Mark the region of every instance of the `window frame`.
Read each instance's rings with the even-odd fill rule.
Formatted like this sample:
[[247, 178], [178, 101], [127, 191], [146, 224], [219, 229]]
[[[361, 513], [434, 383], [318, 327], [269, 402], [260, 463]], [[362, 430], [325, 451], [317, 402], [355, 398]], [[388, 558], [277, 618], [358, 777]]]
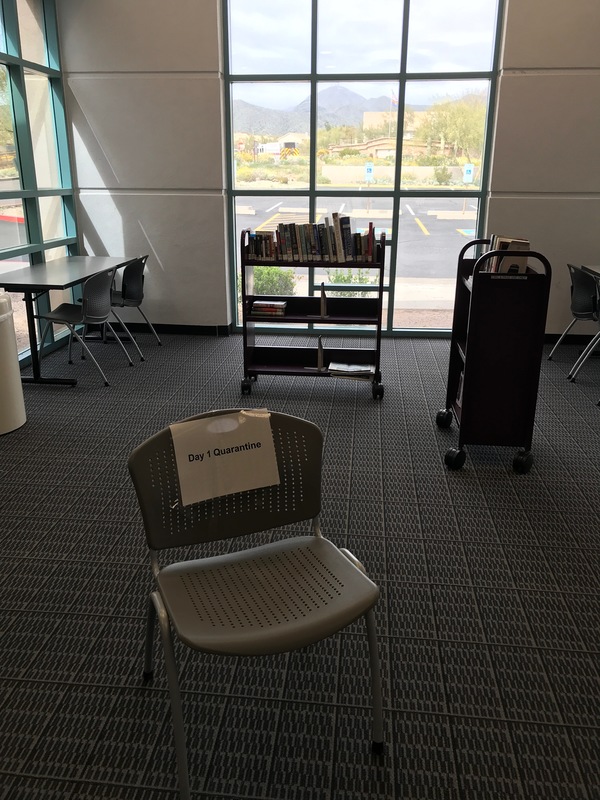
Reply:
[[[229, 2], [225, 0], [222, 6], [225, 138], [228, 224], [228, 242], [232, 257], [230, 261], [231, 311], [234, 331], [239, 332], [242, 328], [236, 303], [239, 266], [238, 243], [236, 233], [236, 200], [246, 197], [300, 197], [308, 199], [309, 219], [314, 219], [316, 204], [319, 198], [340, 196], [363, 198], [368, 197], [392, 199], [392, 234], [388, 238], [386, 260], [390, 274], [388, 287], [387, 318], [382, 321], [382, 336], [450, 336], [450, 330], [403, 328], [393, 328], [394, 294], [398, 248], [398, 235], [400, 203], [407, 198], [470, 199], [478, 203], [478, 212], [474, 239], [483, 236], [486, 215], [500, 51], [505, 0], [497, 0], [495, 29], [493, 37], [491, 66], [489, 70], [456, 72], [407, 72], [410, 0], [403, 0], [404, 12], [402, 28], [400, 68], [398, 72], [337, 74], [317, 72], [317, 8], [319, 0], [311, 0], [311, 72], [300, 74], [235, 74], [230, 71]], [[416, 81], [461, 81], [482, 80], [488, 82], [489, 88], [479, 189], [427, 190], [402, 188], [400, 182], [403, 146], [403, 127], [407, 84]], [[381, 189], [371, 192], [321, 188], [316, 187], [317, 116], [317, 89], [320, 83], [347, 82], [395, 82], [398, 87], [398, 113], [394, 186], [392, 190]], [[310, 157], [308, 189], [239, 189], [235, 187], [234, 172], [234, 136], [232, 114], [232, 84], [274, 82], [303, 81], [310, 85]]]
[[[20, 189], [0, 190], [0, 200], [22, 200], [24, 223], [27, 234], [27, 243], [0, 250], [0, 260], [27, 257], [31, 265], [43, 263], [49, 250], [65, 248], [68, 255], [77, 255], [78, 249], [77, 220], [70, 157], [69, 138], [60, 55], [55, 0], [41, 0], [43, 10], [45, 47], [47, 64], [31, 62], [22, 57], [17, 4], [17, 0], [2, 0], [0, 7], [4, 25], [6, 51], [0, 50], [0, 65], [6, 68], [12, 106], [16, 155], [19, 165]], [[50, 111], [54, 130], [58, 176], [58, 187], [39, 189], [37, 182], [32, 134], [26, 92], [26, 73], [35, 73], [46, 77], [48, 84]], [[40, 198], [57, 197], [61, 199], [64, 235], [44, 241]], [[49, 310], [49, 294], [43, 294], [37, 301], [40, 314]], [[28, 363], [31, 353], [28, 348], [19, 354], [22, 364]], [[46, 347], [52, 347], [51, 340]]]

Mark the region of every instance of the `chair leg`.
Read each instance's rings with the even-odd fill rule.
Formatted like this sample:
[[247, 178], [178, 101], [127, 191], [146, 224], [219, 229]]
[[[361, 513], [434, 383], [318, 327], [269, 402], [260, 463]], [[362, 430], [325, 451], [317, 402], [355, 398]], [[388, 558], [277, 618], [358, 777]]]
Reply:
[[39, 357], [40, 364], [43, 356], [43, 346], [46, 335], [51, 323], [50, 321], [47, 321], [44, 327], [40, 341], [39, 348]]
[[555, 344], [555, 345], [548, 356], [548, 360], [552, 360], [553, 355], [554, 353], [578, 319], [574, 318], [563, 333], [559, 338]]
[[187, 751], [180, 694], [177, 675], [177, 671], [168, 616], [159, 592], [152, 592], [151, 599], [156, 611], [162, 638], [169, 689], [179, 780], [180, 800], [189, 800], [190, 796], [189, 780], [187, 758]]
[[569, 380], [574, 381], [576, 376], [584, 364], [600, 342], [600, 332], [598, 332], [587, 345], [571, 369], [570, 373], [567, 376]]
[[365, 616], [368, 640], [371, 675], [371, 684], [373, 707], [372, 736], [372, 749], [374, 753], [379, 754], [383, 752], [383, 719], [381, 674], [374, 612], [371, 608]]
[[148, 682], [153, 679], [154, 651], [154, 632], [157, 614], [153, 599], [151, 594], [148, 604], [146, 631], [144, 656], [144, 669], [143, 673], [144, 683]]
[[109, 386], [109, 383], [104, 373], [93, 355], [85, 343], [83, 338], [79, 336], [75, 328], [71, 328], [73, 334], [77, 339], [82, 346], [83, 350], [87, 353], [95, 365], [97, 369], [100, 373], [103, 379], [106, 386]]
[[163, 345], [158, 335], [153, 326], [145, 314], [142, 310], [140, 306], [137, 306], [138, 310], [146, 322], [154, 336], [158, 344]]
[[144, 356], [142, 352], [134, 338], [122, 320], [118, 315], [113, 308], [112, 312], [114, 316], [122, 328], [125, 334], [132, 343], [136, 349], [140, 357], [141, 362], [145, 360]]
[[119, 345], [124, 353], [127, 359], [130, 366], [134, 366], [130, 356], [121, 340], [117, 335], [112, 326], [107, 320], [105, 324]]

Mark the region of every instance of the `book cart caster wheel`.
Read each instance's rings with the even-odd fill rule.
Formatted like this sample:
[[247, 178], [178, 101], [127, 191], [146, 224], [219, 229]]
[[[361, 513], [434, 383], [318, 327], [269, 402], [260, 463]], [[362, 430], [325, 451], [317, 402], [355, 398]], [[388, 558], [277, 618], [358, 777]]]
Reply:
[[242, 394], [246, 394], [251, 395], [252, 383], [251, 379], [244, 378], [241, 383], [241, 390]]
[[443, 429], [450, 428], [452, 421], [452, 411], [448, 409], [442, 409], [437, 412], [436, 419], [436, 423], [439, 428]]
[[513, 461], [513, 468], [516, 473], [521, 474], [527, 474], [530, 470], [533, 463], [533, 457], [530, 451], [519, 451], [516, 455]]
[[378, 383], [373, 383], [372, 388], [372, 395], [374, 399], [382, 399], [384, 395], [384, 388], [382, 384]]
[[448, 468], [452, 470], [457, 470], [461, 469], [465, 462], [466, 458], [466, 453], [463, 449], [450, 448], [445, 455], [445, 463]]

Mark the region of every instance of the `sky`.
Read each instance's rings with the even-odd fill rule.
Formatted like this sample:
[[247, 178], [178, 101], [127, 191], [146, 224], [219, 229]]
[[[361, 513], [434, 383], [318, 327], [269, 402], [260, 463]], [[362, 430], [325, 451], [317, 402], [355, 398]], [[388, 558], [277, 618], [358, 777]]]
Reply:
[[[317, 37], [317, 72], [325, 74], [396, 73], [400, 70], [403, 2], [397, 0], [329, 0], [318, 0]], [[490, 71], [495, 32], [496, 0], [412, 0], [408, 25], [407, 71], [424, 73]], [[310, 72], [311, 10], [313, 0], [296, 0], [292, 3], [275, 0], [229, 0], [231, 68], [232, 74], [246, 75], [264, 73], [276, 75], [306, 74]], [[279, 92], [274, 84], [269, 92], [269, 106], [273, 108], [290, 108], [305, 99], [308, 93], [306, 86], [286, 82]], [[439, 94], [439, 89], [426, 82], [412, 87], [413, 103], [426, 103]], [[244, 100], [266, 106], [264, 86], [253, 99], [251, 85], [244, 88]], [[367, 96], [381, 96], [380, 88], [362, 86]]]

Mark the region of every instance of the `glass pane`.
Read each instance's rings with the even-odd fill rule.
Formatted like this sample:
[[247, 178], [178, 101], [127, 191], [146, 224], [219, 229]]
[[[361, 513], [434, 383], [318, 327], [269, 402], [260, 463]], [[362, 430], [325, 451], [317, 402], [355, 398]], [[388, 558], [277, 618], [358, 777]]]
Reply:
[[400, 58], [403, 6], [401, 2], [391, 3], [387, 0], [370, 0], [366, 16], [364, 0], [318, 0], [317, 71], [323, 73], [375, 73], [398, 72], [400, 68]]
[[39, 203], [42, 227], [43, 240], [46, 241], [53, 239], [65, 237], [65, 230], [63, 208], [63, 202], [61, 197], [43, 197], [39, 199]]
[[[13, 320], [17, 344], [17, 348], [19, 352], [29, 349], [29, 340], [26, 311], [23, 294], [9, 292], [13, 314]], [[0, 269], [5, 272], [21, 268], [29, 264], [29, 260], [28, 256], [21, 256], [8, 259], [4, 259], [0, 261]]]
[[497, 8], [497, 0], [454, 0], [448, 3], [437, 0], [420, 0], [410, 4], [407, 66], [408, 72], [447, 72], [490, 71], [492, 64]]
[[60, 184], [59, 169], [56, 142], [56, 137], [50, 93], [50, 85], [47, 77], [31, 72], [26, 72], [25, 78], [28, 107], [38, 188], [58, 188]]
[[0, 65], [0, 174], [2, 191], [21, 188], [19, 177], [12, 110], [12, 101], [7, 68]]
[[0, 50], [5, 53], [7, 52], [6, 36], [3, 16], [0, 12]]
[[396, 158], [396, 142], [398, 111], [398, 83], [364, 82], [349, 82], [345, 83], [320, 83], [318, 89], [317, 134], [317, 187], [364, 189], [393, 189]]
[[474, 238], [477, 224], [478, 202], [477, 198], [425, 198], [411, 197], [401, 201], [398, 238], [393, 324], [394, 328], [424, 328], [451, 329], [458, 253], [465, 244]]
[[37, 63], [47, 65], [47, 54], [46, 50], [43, 0], [17, 0], [17, 7], [22, 56], [26, 60]]
[[290, 189], [307, 188], [309, 179], [309, 157], [310, 83], [285, 83], [269, 82], [265, 83], [240, 83], [232, 85], [232, 115], [234, 170], [234, 183], [236, 189], [281, 189], [282, 185]]
[[229, 0], [230, 58], [230, 69], [232, 74], [261, 74], [276, 75], [306, 73], [310, 71], [311, 15], [311, 0], [297, 0], [293, 3], [283, 3], [278, 0], [254, 0], [250, 3], [246, 0]]
[[489, 81], [410, 81], [406, 89], [406, 109], [404, 118], [401, 184], [403, 189], [463, 189], [481, 190], [481, 170], [489, 89]]
[[[280, 223], [305, 223], [309, 221], [308, 210], [308, 197], [264, 196], [263, 197], [237, 198], [235, 207], [236, 221], [235, 235], [236, 247], [238, 302], [238, 323], [241, 323], [241, 268], [239, 258], [239, 253], [241, 234], [244, 229], [255, 231], [276, 231]], [[293, 265], [288, 269], [277, 268], [275, 273], [266, 266], [266, 269], [254, 268], [255, 294], [306, 294], [308, 283], [308, 267]]]
[[[20, 246], [18, 245], [27, 244], [27, 232], [25, 224], [23, 205], [21, 199], [2, 199], [0, 202], [0, 250]], [[11, 262], [1, 261], [0, 264], [3, 270]]]

